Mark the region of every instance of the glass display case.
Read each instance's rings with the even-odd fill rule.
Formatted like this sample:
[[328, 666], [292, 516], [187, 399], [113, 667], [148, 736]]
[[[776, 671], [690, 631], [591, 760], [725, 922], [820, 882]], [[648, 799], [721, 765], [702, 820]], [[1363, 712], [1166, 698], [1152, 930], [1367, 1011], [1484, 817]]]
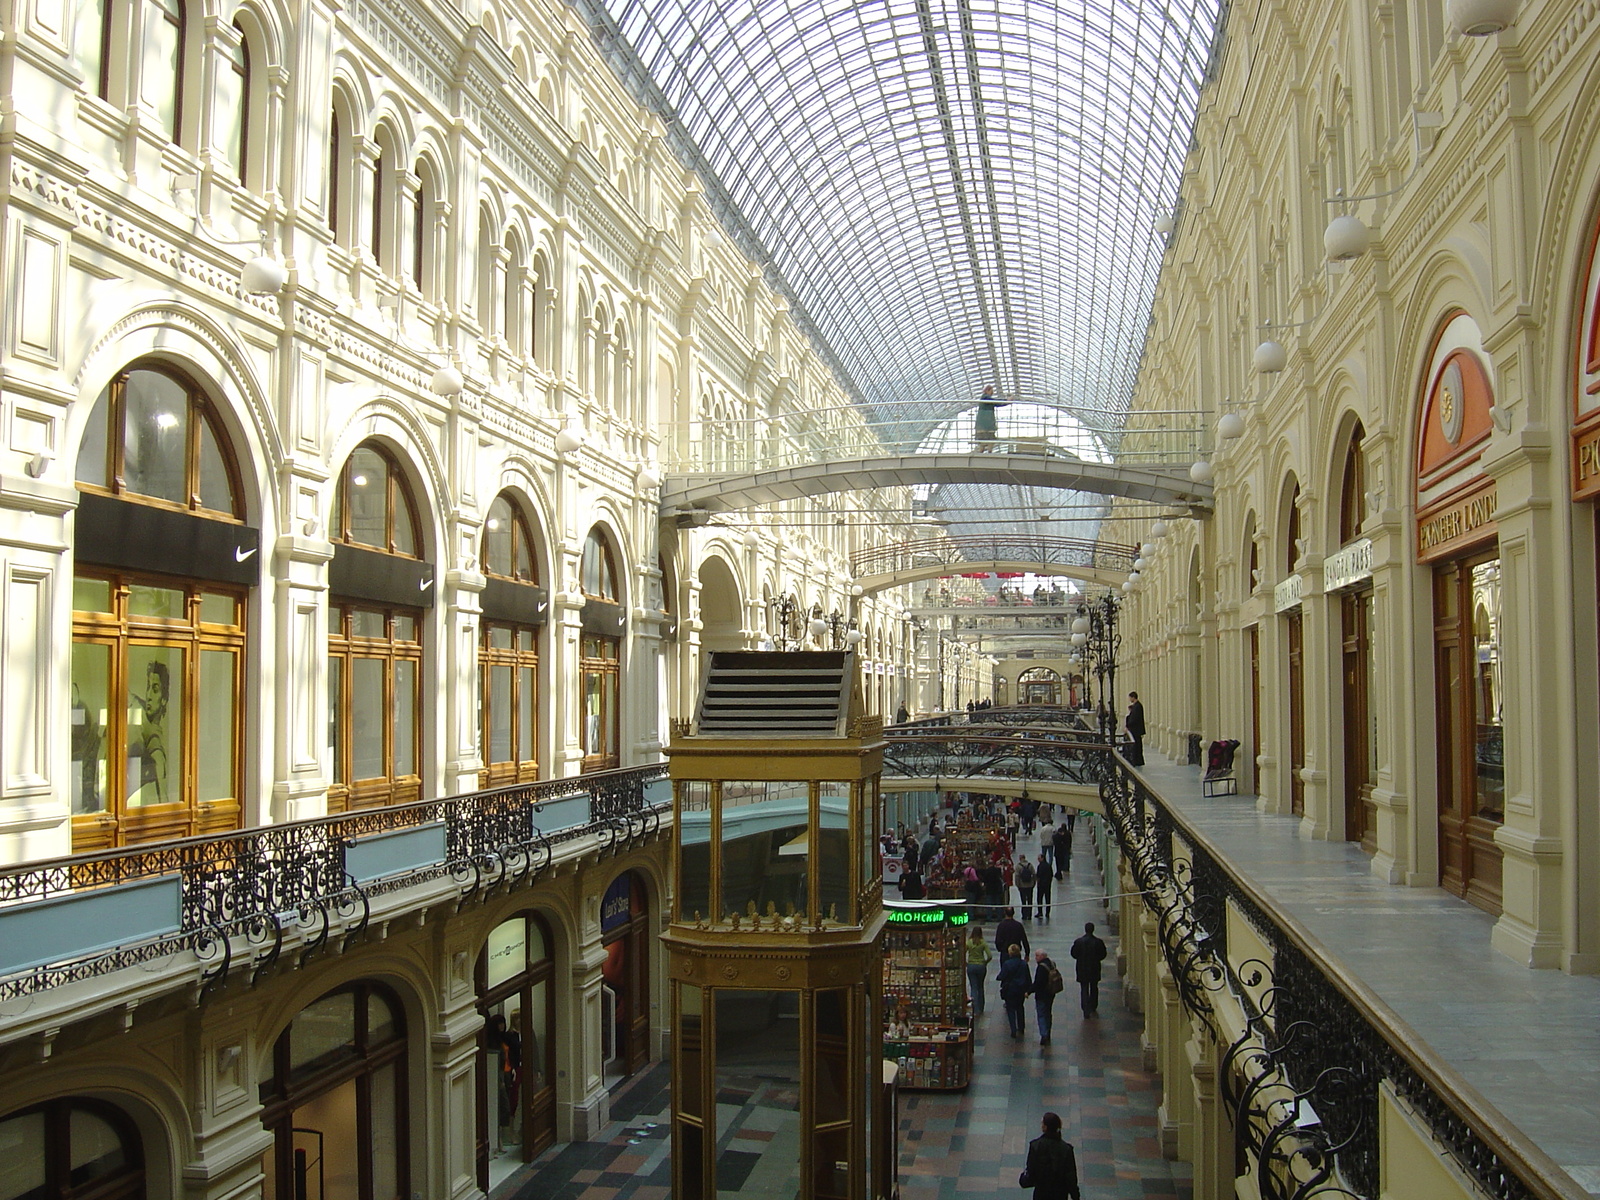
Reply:
[[971, 1080], [973, 1047], [970, 1024], [970, 1003], [966, 994], [963, 941], [970, 916], [964, 904], [911, 901], [885, 904], [886, 928], [883, 965], [884, 1057], [899, 1064], [899, 1088], [945, 1090], [965, 1088]]

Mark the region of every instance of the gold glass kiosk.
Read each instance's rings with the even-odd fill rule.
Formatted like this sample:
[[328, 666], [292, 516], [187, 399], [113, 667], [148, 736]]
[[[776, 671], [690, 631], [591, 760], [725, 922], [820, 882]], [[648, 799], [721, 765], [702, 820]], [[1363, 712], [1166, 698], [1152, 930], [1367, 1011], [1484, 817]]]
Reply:
[[673, 1183], [678, 1200], [709, 1200], [736, 1195], [872, 1200], [892, 1194], [894, 1173], [892, 1104], [886, 1106], [881, 1050], [881, 942], [884, 926], [879, 858], [882, 721], [862, 714], [854, 654], [843, 652], [720, 652], [711, 654], [696, 721], [675, 727], [670, 754], [676, 823], [675, 904], [666, 935], [674, 1004]]

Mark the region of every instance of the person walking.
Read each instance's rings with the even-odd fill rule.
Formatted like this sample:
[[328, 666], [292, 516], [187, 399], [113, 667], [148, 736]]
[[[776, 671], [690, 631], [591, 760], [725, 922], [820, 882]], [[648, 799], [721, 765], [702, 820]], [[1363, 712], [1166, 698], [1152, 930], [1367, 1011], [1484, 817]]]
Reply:
[[1053, 887], [1052, 868], [1045, 854], [1040, 852], [1036, 869], [1035, 914], [1035, 922], [1048, 922], [1050, 917], [1052, 891]]
[[1015, 881], [1021, 900], [1021, 921], [1026, 922], [1032, 919], [1033, 900], [1036, 877], [1035, 868], [1024, 854], [1019, 860], [1015, 875]]
[[1085, 924], [1085, 933], [1072, 944], [1070, 953], [1076, 964], [1075, 975], [1080, 987], [1080, 1001], [1084, 1018], [1097, 1015], [1099, 984], [1102, 974], [1102, 964], [1107, 956], [1107, 945], [1095, 935], [1095, 924], [1091, 922]]
[[965, 961], [971, 999], [974, 1027], [978, 1018], [985, 1012], [985, 979], [988, 965], [995, 957], [984, 938], [982, 926], [974, 924], [970, 930], [969, 938], [965, 945]]
[[997, 925], [994, 940], [995, 949], [1003, 956], [1010, 945], [1017, 944], [1031, 955], [1031, 949], [1025, 927], [1015, 918], [1015, 907], [1006, 906], [1003, 918]]
[[1055, 869], [1055, 878], [1060, 881], [1065, 873], [1071, 873], [1072, 831], [1064, 821], [1055, 826], [1055, 830], [1052, 836], [1052, 844]]
[[[1053, 836], [1055, 827], [1051, 811], [1047, 808], [1041, 815], [1037, 833], [1037, 852], [1045, 863], [1049, 862], [1053, 849]], [[1052, 875], [1055, 868], [1051, 867]]]
[[1030, 1142], [1026, 1166], [1019, 1178], [1019, 1186], [1033, 1189], [1034, 1200], [1081, 1200], [1075, 1155], [1072, 1145], [1064, 1140], [1061, 1134], [1062, 1122], [1058, 1114], [1046, 1111], [1041, 1118], [1041, 1136]]
[[1021, 945], [1012, 943], [1007, 949], [997, 976], [1000, 994], [1007, 1016], [1009, 1031], [1013, 1040], [1020, 1040], [1025, 1030], [1024, 1003], [1031, 989], [1031, 981]]
[[1124, 721], [1129, 740], [1126, 757], [1129, 763], [1138, 766], [1144, 765], [1144, 755], [1142, 745], [1146, 730], [1144, 710], [1137, 692], [1129, 692], [1130, 705]]
[[1050, 1044], [1053, 1019], [1053, 1005], [1057, 994], [1064, 989], [1064, 982], [1058, 969], [1045, 950], [1034, 951], [1035, 966], [1032, 987], [1041, 1046]]
[[902, 871], [897, 886], [903, 900], [919, 900], [925, 898], [926, 892], [922, 877], [913, 866]]

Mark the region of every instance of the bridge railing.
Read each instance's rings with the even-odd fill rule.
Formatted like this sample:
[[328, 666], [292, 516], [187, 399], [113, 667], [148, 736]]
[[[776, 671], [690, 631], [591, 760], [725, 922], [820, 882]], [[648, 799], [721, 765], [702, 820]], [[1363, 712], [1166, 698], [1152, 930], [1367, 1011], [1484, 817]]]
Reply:
[[[901, 726], [885, 730], [884, 774], [891, 777], [937, 779], [985, 777], [994, 779], [1051, 781], [1097, 786], [1109, 768], [1109, 747], [1076, 726], [997, 722], [993, 723]], [[1003, 710], [985, 710], [984, 717]]]
[[209, 987], [227, 976], [240, 938], [257, 976], [274, 963], [288, 935], [303, 934], [302, 960], [340, 931], [347, 942], [364, 930], [374, 896], [449, 876], [464, 896], [533, 881], [550, 864], [561, 844], [588, 836], [618, 850], [653, 834], [671, 808], [664, 763], [492, 789], [428, 801], [0, 868], [0, 999], [28, 995], [188, 950], [206, 964], [202, 979]]
[[933, 537], [864, 548], [852, 556], [851, 564], [854, 575], [878, 575], [948, 564], [952, 574], [958, 573], [965, 562], [1039, 562], [1042, 574], [1051, 565], [1127, 571], [1139, 553], [1137, 547], [1108, 541], [1041, 534], [999, 533]]
[[[1249, 1160], [1262, 1200], [1295, 1200], [1320, 1195], [1374, 1198], [1380, 1194], [1380, 1089], [1386, 1086], [1432, 1134], [1484, 1194], [1497, 1200], [1574, 1200], [1584, 1195], [1542, 1151], [1484, 1102], [1439, 1055], [1417, 1039], [1379, 998], [1328, 956], [1295, 920], [1259, 891], [1119, 759], [1100, 785], [1104, 812], [1137, 888], [1156, 919], [1159, 945], [1185, 1008], [1227, 1046], [1218, 1074], [1219, 1092], [1229, 1109], [1239, 1149]], [[1233, 1037], [1214, 1007], [1225, 991], [1244, 1013], [1244, 1031]], [[1253, 932], [1255, 945], [1230, 948], [1230, 913]]]

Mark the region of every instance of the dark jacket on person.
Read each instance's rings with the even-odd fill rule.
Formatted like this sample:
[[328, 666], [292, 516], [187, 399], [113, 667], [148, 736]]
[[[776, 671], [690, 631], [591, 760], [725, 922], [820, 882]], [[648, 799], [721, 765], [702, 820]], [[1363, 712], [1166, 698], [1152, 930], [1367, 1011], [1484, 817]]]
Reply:
[[1020, 1001], [1031, 991], [1029, 975], [1026, 964], [1020, 957], [1014, 956], [1004, 959], [997, 975], [1000, 994], [1003, 1001]]
[[908, 900], [923, 899], [926, 894], [925, 887], [921, 876], [913, 869], [902, 872], [897, 884], [903, 899]]
[[1080, 1193], [1074, 1149], [1058, 1133], [1047, 1132], [1030, 1142], [1025, 1175], [1034, 1191], [1035, 1200], [1079, 1200]]
[[997, 950], [1003, 958], [1011, 945], [1021, 945], [1026, 953], [1032, 953], [1026, 930], [1020, 921], [1013, 917], [1002, 918], [995, 928], [994, 943]]
[[1070, 952], [1076, 964], [1075, 974], [1077, 982], [1099, 982], [1102, 975], [1102, 964], [1107, 955], [1107, 945], [1095, 934], [1085, 933], [1074, 942]]
[[1125, 721], [1125, 728], [1130, 736], [1137, 739], [1142, 739], [1146, 732], [1146, 725], [1142, 702], [1136, 701], [1130, 705]]
[[1047, 1004], [1053, 1003], [1056, 993], [1051, 990], [1049, 972], [1055, 965], [1052, 960], [1048, 958], [1035, 964], [1032, 987], [1032, 992], [1037, 1001], [1041, 1001]]

